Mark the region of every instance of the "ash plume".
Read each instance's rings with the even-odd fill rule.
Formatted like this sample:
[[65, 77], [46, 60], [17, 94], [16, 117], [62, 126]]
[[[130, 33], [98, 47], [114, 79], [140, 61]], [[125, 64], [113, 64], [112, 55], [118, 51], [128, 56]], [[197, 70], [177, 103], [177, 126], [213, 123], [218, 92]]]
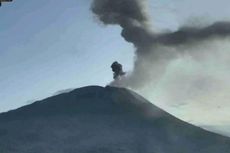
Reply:
[[112, 70], [114, 73], [113, 77], [114, 79], [115, 80], [116, 80], [123, 76], [124, 74], [125, 76], [125, 72], [124, 72], [121, 64], [116, 61], [112, 63], [114, 64], [111, 65]]
[[[212, 41], [226, 39], [230, 36], [230, 22], [217, 22], [212, 24], [205, 27], [182, 27], [177, 30], [173, 32], [157, 33], [151, 30], [149, 25], [150, 21], [148, 16], [146, 4], [148, 0], [94, 0], [92, 4], [91, 10], [102, 23], [106, 25], [119, 25], [122, 29], [121, 36], [127, 41], [133, 44], [136, 48], [136, 60], [134, 64], [134, 69], [132, 73], [126, 77], [118, 80], [120, 85], [137, 89], [141, 88], [145, 86], [151, 81], [154, 85], [160, 79], [165, 72], [169, 64], [174, 60], [182, 57], [188, 55], [197, 60], [201, 60], [202, 55], [196, 51], [196, 48], [204, 47], [207, 43], [207, 41]], [[203, 54], [207, 55], [208, 51], [204, 49]], [[116, 85], [116, 81], [111, 83], [112, 85]]]

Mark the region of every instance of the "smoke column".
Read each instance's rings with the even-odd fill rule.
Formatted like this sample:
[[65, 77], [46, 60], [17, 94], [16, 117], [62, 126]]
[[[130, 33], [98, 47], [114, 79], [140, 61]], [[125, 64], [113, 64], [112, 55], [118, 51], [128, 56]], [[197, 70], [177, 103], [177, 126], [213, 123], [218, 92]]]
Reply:
[[[119, 84], [133, 88], [142, 88], [147, 83], [145, 82], [149, 83], [149, 81], [154, 82], [161, 78], [164, 73], [167, 66], [173, 58], [175, 59], [184, 54], [190, 54], [193, 56], [194, 53], [188, 53], [186, 48], [191, 48], [194, 46], [198, 46], [208, 40], [218, 39], [222, 39], [230, 36], [230, 22], [220, 22], [204, 27], [182, 27], [177, 31], [169, 33], [165, 33], [157, 34], [150, 30], [149, 25], [149, 20], [146, 7], [146, 0], [94, 0], [91, 8], [93, 12], [101, 22], [107, 25], [118, 25], [122, 27], [122, 32], [121, 34], [125, 40], [132, 43], [136, 48], [136, 59], [133, 71], [131, 75], [125, 78], [121, 79]], [[116, 82], [111, 83], [116, 85]]]

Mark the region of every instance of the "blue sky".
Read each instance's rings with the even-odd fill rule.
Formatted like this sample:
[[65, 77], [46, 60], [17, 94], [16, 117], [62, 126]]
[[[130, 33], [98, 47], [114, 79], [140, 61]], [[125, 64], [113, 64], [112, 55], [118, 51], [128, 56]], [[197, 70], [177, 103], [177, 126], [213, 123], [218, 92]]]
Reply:
[[[131, 71], [133, 66], [134, 59], [135, 59], [133, 46], [122, 39], [120, 35], [121, 28], [117, 26], [105, 26], [99, 23], [94, 17], [90, 11], [90, 6], [91, 0], [70, 0], [66, 1], [60, 0], [15, 0], [11, 3], [4, 3], [0, 9], [0, 108], [0, 112], [6, 111], [12, 109], [25, 105], [35, 100], [42, 99], [51, 95], [60, 90], [90, 85], [100, 85], [104, 86], [112, 80], [112, 73], [110, 67], [111, 63], [116, 60], [123, 64], [126, 71]], [[176, 30], [180, 25], [189, 24], [198, 24], [211, 23], [215, 21], [223, 20], [230, 21], [230, 1], [228, 0], [149, 0], [149, 5], [150, 15], [152, 19], [152, 26], [154, 30]], [[189, 116], [185, 119], [189, 120], [193, 114], [172, 110], [173, 113], [179, 116]], [[155, 93], [163, 92], [164, 88], [159, 87], [161, 89]], [[161, 100], [158, 104], [161, 106]]]
[[37, 1], [25, 0], [24, 2], [16, 1], [11, 4], [4, 4], [0, 11], [0, 36], [1, 40], [0, 63], [1, 70], [0, 81], [0, 95], [1, 99], [0, 106], [0, 112], [23, 105], [26, 101], [36, 99], [44, 98], [59, 90], [67, 88], [74, 88], [91, 84], [106, 85], [111, 79], [112, 74], [110, 68], [110, 64], [115, 60], [119, 60], [127, 65], [127, 69], [131, 69], [133, 53], [132, 52], [132, 46], [126, 44], [120, 37], [120, 31], [119, 27], [104, 28], [102, 25], [98, 25], [89, 10], [90, 3], [85, 1], [80, 1], [70, 0], [67, 2], [62, 1], [57, 4], [55, 0], [45, 0]]

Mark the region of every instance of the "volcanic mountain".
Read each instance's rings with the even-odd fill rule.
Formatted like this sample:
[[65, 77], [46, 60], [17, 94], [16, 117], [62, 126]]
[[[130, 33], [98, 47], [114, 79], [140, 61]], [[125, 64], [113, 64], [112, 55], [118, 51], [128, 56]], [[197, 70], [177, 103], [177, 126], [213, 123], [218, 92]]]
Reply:
[[225, 137], [211, 132], [206, 131], [198, 127], [189, 124], [178, 119], [157, 107], [132, 91], [123, 88], [107, 87], [91, 86], [74, 90], [68, 93], [64, 93], [32, 104], [9, 112], [0, 114], [0, 153], [230, 153], [230, 138]]

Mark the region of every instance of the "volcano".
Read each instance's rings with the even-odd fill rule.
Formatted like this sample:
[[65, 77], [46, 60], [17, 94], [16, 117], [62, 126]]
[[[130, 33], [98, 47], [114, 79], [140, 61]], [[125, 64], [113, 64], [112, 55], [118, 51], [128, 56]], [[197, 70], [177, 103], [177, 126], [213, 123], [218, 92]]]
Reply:
[[78, 89], [42, 100], [15, 110], [0, 114], [0, 153], [230, 153], [230, 138], [225, 137], [205, 130], [180, 120], [152, 104], [134, 92], [130, 90], [122, 88], [108, 87], [91, 86]]

